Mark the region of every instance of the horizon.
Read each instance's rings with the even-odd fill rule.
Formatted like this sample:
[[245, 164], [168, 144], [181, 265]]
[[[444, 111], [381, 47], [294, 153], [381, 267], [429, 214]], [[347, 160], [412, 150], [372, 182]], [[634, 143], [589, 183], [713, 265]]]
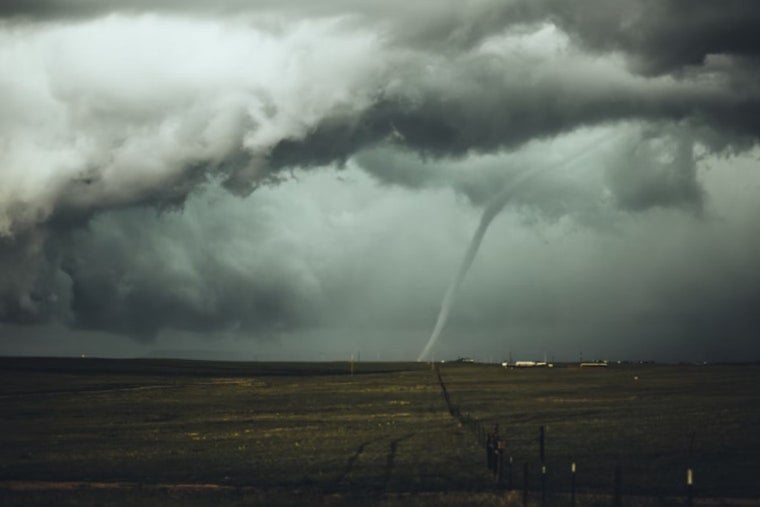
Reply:
[[[266, 358], [259, 359], [221, 358], [209, 357], [206, 352], [198, 356], [164, 356], [160, 355], [146, 356], [92, 356], [88, 355], [72, 356], [0, 355], [0, 359], [55, 360], [59, 359], [72, 360], [139, 361], [174, 361], [224, 363], [260, 363], [337, 364], [358, 364], [362, 363], [375, 364], [418, 364], [422, 365], [464, 363], [514, 368], [515, 363], [525, 361], [538, 363], [538, 367], [543, 367], [544, 363], [539, 359], [523, 358], [517, 359], [510, 363], [506, 360], [501, 360], [486, 358], [474, 358], [467, 356], [434, 360], [404, 359], [347, 359], [338, 357], [319, 359]], [[754, 365], [760, 364], [760, 359], [755, 359], [716, 361], [658, 360], [650, 359], [595, 359], [572, 360], [568, 359], [550, 360], [545, 364], [564, 366], [568, 366], [592, 363], [603, 363], [612, 367], [621, 366], [651, 366], [655, 365], [668, 366], [683, 366]]]

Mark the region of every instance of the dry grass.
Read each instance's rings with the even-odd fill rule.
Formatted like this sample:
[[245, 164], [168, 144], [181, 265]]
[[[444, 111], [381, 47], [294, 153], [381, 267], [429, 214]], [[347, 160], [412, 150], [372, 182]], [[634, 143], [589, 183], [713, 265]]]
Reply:
[[[2, 365], [0, 396], [0, 505], [520, 505], [522, 497], [496, 490], [474, 434], [449, 415], [434, 373], [426, 364], [359, 364], [358, 374], [349, 376], [347, 365], [210, 363], [158, 361], [66, 361], [5, 359]], [[695, 452], [700, 489], [721, 496], [758, 496], [758, 396], [755, 392], [760, 368], [745, 367], [585, 371], [575, 370], [509, 371], [491, 366], [445, 366], [441, 369], [453, 402], [478, 420], [499, 422], [517, 461], [535, 461], [537, 426], [546, 425], [550, 470], [559, 470], [575, 458], [585, 492], [608, 493], [613, 463], [622, 462], [629, 469], [656, 473], [655, 482], [647, 474], [625, 473], [627, 492], [670, 496], [668, 480], [681, 481], [689, 431], [697, 429]], [[609, 505], [608, 497], [584, 496], [579, 505]], [[666, 500], [629, 499], [625, 505], [659, 505]], [[563, 476], [551, 477], [553, 491], [567, 491]], [[551, 496], [552, 505], [565, 504], [565, 496]], [[721, 472], [708, 482], [708, 474], [719, 467]]]

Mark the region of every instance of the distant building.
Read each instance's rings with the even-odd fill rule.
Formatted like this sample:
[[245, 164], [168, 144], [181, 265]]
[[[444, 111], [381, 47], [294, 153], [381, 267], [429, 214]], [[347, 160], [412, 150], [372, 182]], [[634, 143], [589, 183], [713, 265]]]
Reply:
[[605, 361], [596, 361], [594, 362], [581, 362], [580, 365], [581, 368], [592, 367], [607, 367], [609, 362]]
[[552, 368], [554, 365], [545, 361], [517, 361], [510, 365], [506, 363], [502, 363], [503, 366], [507, 367], [511, 366], [515, 368], [524, 368], [543, 367], [547, 367]]

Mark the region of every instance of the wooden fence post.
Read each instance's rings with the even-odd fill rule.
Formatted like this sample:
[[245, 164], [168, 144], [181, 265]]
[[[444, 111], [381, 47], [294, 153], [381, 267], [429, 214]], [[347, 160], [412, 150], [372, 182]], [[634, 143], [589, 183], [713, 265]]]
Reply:
[[571, 472], [571, 507], [576, 507], [576, 463], [572, 461], [570, 470]]
[[488, 470], [493, 471], [494, 469], [494, 459], [493, 461], [494, 453], [493, 455], [494, 448], [493, 435], [489, 432], [487, 436], [486, 443], [486, 458]]
[[692, 431], [690, 435], [690, 440], [688, 452], [687, 484], [687, 503], [688, 507], [692, 507], [693, 503], [693, 471], [692, 467], [693, 463], [693, 451], [696, 432]]
[[499, 487], [504, 487], [506, 479], [506, 465], [505, 461], [506, 447], [506, 441], [500, 438], [497, 443], [497, 483]]
[[547, 488], [546, 481], [547, 469], [545, 464], [541, 464], [541, 503], [542, 507], [546, 504], [546, 489]]
[[543, 464], [545, 461], [545, 427], [542, 425], [540, 428], [539, 440], [540, 444], [540, 462]]
[[687, 507], [693, 507], [693, 471], [690, 466], [687, 470], [687, 476], [686, 480], [687, 486]]
[[545, 452], [545, 426], [541, 425], [539, 429], [539, 453], [541, 468], [541, 505], [544, 506], [546, 501], [546, 475]]

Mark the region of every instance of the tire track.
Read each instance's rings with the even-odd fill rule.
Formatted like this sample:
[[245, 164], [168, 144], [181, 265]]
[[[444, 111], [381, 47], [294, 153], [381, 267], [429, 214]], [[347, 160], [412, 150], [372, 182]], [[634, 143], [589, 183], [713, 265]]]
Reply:
[[391, 441], [389, 448], [389, 452], [386, 459], [386, 464], [384, 474], [384, 489], [387, 493], [389, 489], [390, 479], [394, 468], [397, 451], [397, 447], [399, 443], [410, 438], [415, 435], [415, 433], [411, 433]]
[[355, 463], [364, 451], [365, 447], [371, 442], [367, 441], [360, 444], [355, 451], [352, 456], [349, 457], [346, 463], [346, 465], [343, 471], [339, 477], [335, 482], [334, 489], [339, 489], [342, 483], [344, 483], [347, 477], [351, 472], [353, 468]]

